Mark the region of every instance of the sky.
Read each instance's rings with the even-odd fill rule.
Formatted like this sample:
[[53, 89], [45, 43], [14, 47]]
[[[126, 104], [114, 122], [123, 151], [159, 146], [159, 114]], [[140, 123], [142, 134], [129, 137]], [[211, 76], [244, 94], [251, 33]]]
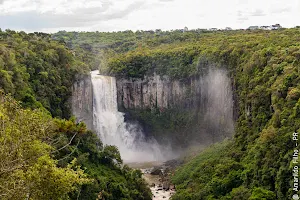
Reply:
[[33, 32], [35, 31], [52, 33], [60, 30], [73, 31], [98, 31], [105, 32], [110, 31], [135, 30], [151, 30], [160, 29], [164, 30], [181, 29], [187, 26], [189, 29], [206, 28], [221, 28], [230, 27], [234, 29], [245, 28], [254, 25], [270, 25], [278, 23], [287, 28], [300, 25], [300, 0], [0, 0], [0, 27], [2, 30], [9, 29], [20, 31]]

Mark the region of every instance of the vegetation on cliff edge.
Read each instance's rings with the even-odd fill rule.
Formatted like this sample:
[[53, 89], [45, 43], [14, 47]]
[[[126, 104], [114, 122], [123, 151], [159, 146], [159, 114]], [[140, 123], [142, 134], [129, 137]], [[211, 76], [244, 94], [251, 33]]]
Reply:
[[0, 90], [0, 129], [0, 199], [109, 199], [113, 200], [126, 199], [151, 199], [151, 193], [144, 180], [140, 171], [131, 169], [123, 164], [118, 149], [114, 146], [104, 146], [94, 133], [88, 131], [83, 123], [76, 124], [73, 118], [67, 120], [70, 115], [69, 102], [71, 94], [71, 87], [76, 76], [89, 71], [89, 66], [81, 61], [81, 58], [75, 57], [73, 52], [65, 47], [64, 43], [53, 41], [48, 34], [40, 33], [33, 33], [29, 34], [8, 30], [0, 32]]
[[218, 148], [214, 147], [202, 153], [195, 159], [178, 170], [173, 179], [178, 189], [174, 199], [285, 199], [293, 195], [293, 167], [292, 158], [296, 143], [292, 139], [292, 133], [300, 131], [300, 80], [299, 76], [300, 58], [300, 29], [286, 29], [277, 31], [254, 31], [236, 32], [232, 34], [218, 33], [204, 36], [193, 42], [188, 41], [153, 47], [148, 47], [127, 52], [111, 58], [109, 62], [109, 72], [119, 77], [131, 78], [141, 78], [145, 75], [155, 72], [176, 79], [184, 79], [196, 75], [201, 72], [201, 68], [211, 64], [226, 67], [231, 75], [237, 108], [239, 112], [233, 141]]
[[[293, 195], [292, 157], [295, 147], [292, 134], [300, 131], [300, 83], [299, 76], [300, 54], [300, 29], [286, 29], [275, 31], [240, 31], [209, 33], [172, 33], [168, 34], [156, 33], [149, 38], [137, 39], [130, 33], [124, 37], [138, 42], [109, 46], [103, 53], [108, 56], [104, 62], [106, 72], [117, 77], [134, 78], [141, 78], [154, 72], [163, 75], [168, 75], [172, 78], [183, 80], [201, 73], [201, 67], [213, 64], [227, 68], [231, 75], [237, 108], [239, 112], [234, 137], [231, 141], [213, 146], [177, 170], [172, 180], [177, 186], [177, 192], [173, 199], [285, 199]], [[48, 135], [44, 135], [44, 127], [39, 132], [30, 122], [40, 124], [32, 119], [28, 124], [29, 130], [35, 130], [38, 136], [27, 137], [19, 142], [14, 142], [18, 137], [13, 134], [22, 134], [24, 131], [8, 131], [25, 129], [17, 120], [2, 120], [13, 119], [14, 111], [3, 111], [7, 108], [2, 107], [0, 112], [1, 122], [8, 123], [2, 133], [9, 133], [9, 136], [2, 137], [1, 142], [6, 142], [0, 147], [9, 149], [7, 138], [12, 141], [11, 144], [21, 144], [21, 148], [14, 156], [22, 163], [20, 171], [18, 167], [11, 172], [14, 176], [5, 176], [5, 167], [0, 175], [1, 183], [11, 183], [8, 181], [19, 181], [20, 195], [29, 195], [31, 186], [37, 188], [37, 195], [62, 195], [75, 199], [78, 195], [83, 198], [105, 197], [107, 199], [149, 199], [150, 195], [140, 176], [140, 171], [131, 171], [126, 167], [120, 168], [120, 156], [114, 147], [104, 147], [94, 135], [84, 129], [82, 124], [77, 124], [73, 121], [53, 120], [48, 117], [54, 127], [50, 139], [59, 142], [54, 145], [49, 144]], [[70, 95], [70, 85], [76, 74], [99, 65], [96, 61], [94, 66], [88, 66], [83, 62], [92, 63], [92, 58], [83, 55], [94, 55], [94, 51], [88, 51], [81, 46], [73, 51], [65, 48], [65, 41], [54, 42], [47, 35], [18, 33], [11, 31], [1, 32], [0, 51], [0, 85], [6, 93], [10, 93], [27, 108], [46, 108], [53, 116], [68, 117], [67, 99]], [[69, 190], [60, 190], [55, 193], [48, 194], [43, 189], [44, 179], [38, 177], [47, 173], [36, 173], [43, 170], [41, 163], [45, 164], [58, 173], [64, 172], [64, 176], [71, 179]], [[5, 149], [0, 156], [10, 158]], [[32, 111], [20, 109], [24, 112], [42, 112], [45, 116], [45, 111]], [[26, 158], [29, 154], [32, 159], [28, 166]], [[43, 125], [46, 118], [40, 117]], [[29, 141], [38, 145], [27, 145]], [[13, 159], [7, 164], [14, 164]]]

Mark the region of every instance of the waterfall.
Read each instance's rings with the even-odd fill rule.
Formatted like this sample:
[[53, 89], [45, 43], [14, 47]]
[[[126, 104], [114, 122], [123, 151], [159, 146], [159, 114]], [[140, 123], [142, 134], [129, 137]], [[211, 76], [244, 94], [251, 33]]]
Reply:
[[134, 124], [129, 124], [124, 122], [124, 113], [119, 112], [117, 106], [117, 95], [116, 80], [114, 77], [99, 75], [99, 71], [97, 70], [91, 72], [92, 85], [93, 89], [93, 128], [96, 132], [98, 136], [104, 144], [117, 146], [124, 161], [128, 162], [143, 161], [154, 161], [161, 160], [161, 154], [160, 149], [158, 143], [154, 139], [150, 139], [146, 140], [141, 129], [138, 125]]

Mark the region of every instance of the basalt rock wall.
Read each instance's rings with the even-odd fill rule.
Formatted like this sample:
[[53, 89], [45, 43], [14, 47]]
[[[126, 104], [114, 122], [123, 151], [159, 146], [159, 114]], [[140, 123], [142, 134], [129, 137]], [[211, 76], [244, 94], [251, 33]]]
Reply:
[[82, 121], [86, 123], [86, 124], [89, 129], [93, 129], [93, 98], [92, 89], [91, 76], [89, 75], [83, 75], [79, 77], [78, 77], [76, 82], [73, 84], [72, 95], [72, 113], [76, 118], [77, 122], [81, 122]]

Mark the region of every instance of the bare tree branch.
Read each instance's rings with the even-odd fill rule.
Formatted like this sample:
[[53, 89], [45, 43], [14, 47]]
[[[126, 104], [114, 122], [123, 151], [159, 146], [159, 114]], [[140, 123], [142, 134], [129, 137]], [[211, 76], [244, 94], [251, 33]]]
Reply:
[[58, 152], [70, 145], [72, 141], [75, 137], [77, 135], [77, 131], [72, 137], [70, 141], [68, 142], [70, 143], [68, 143], [62, 147], [50, 153], [52, 153]]
[[76, 146], [71, 153], [64, 157], [58, 160], [58, 162], [63, 160], [67, 158], [73, 154], [77, 148], [80, 142], [79, 140]]

